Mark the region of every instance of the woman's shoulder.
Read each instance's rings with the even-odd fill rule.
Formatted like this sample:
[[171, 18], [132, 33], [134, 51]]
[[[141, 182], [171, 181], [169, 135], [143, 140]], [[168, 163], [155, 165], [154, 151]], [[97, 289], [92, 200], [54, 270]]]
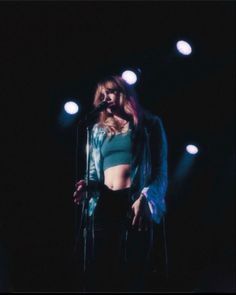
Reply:
[[147, 110], [145, 110], [143, 114], [143, 122], [145, 126], [150, 127], [155, 127], [157, 125], [162, 125], [162, 120], [159, 115], [154, 114]]
[[93, 125], [92, 132], [95, 133], [105, 133], [106, 132], [106, 128], [102, 125], [99, 123], [97, 123]]
[[102, 143], [106, 136], [106, 128], [101, 125], [102, 124], [97, 123], [93, 126], [92, 131], [92, 142], [95, 147], [99, 147]]
[[163, 125], [161, 117], [159, 115], [155, 115], [149, 112], [147, 112], [145, 118], [145, 122], [144, 124], [147, 129], [147, 130], [149, 134], [153, 134], [155, 136], [161, 136], [162, 140], [165, 140], [166, 142], [165, 135], [165, 129]]

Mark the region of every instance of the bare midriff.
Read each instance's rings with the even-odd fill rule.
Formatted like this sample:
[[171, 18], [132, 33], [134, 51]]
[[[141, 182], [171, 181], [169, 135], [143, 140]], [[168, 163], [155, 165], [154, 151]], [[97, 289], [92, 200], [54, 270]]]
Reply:
[[118, 190], [126, 188], [129, 188], [131, 185], [130, 173], [131, 171], [131, 165], [127, 164], [119, 164], [121, 165], [114, 166], [109, 168], [104, 171], [104, 177], [105, 181], [104, 182], [106, 186], [112, 190]]

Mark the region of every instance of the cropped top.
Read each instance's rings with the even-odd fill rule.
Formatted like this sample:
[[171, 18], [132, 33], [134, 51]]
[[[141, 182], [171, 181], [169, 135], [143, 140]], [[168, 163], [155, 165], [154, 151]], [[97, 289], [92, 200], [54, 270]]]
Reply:
[[107, 136], [103, 143], [101, 147], [101, 152], [103, 159], [103, 171], [111, 167], [122, 164], [131, 164], [132, 153], [131, 152], [131, 130], [129, 130], [129, 131], [125, 133], [121, 133], [111, 136]]

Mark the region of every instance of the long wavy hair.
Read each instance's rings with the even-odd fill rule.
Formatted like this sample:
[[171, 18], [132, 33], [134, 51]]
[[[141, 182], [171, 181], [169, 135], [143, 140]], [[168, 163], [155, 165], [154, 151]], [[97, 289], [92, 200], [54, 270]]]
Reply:
[[[119, 94], [119, 98], [118, 105], [122, 113], [123, 113], [131, 120], [134, 127], [137, 127], [141, 118], [142, 110], [138, 102], [137, 96], [135, 91], [133, 87], [129, 85], [126, 81], [119, 76], [109, 76], [100, 81], [97, 85], [95, 92], [93, 105], [96, 107], [103, 100], [102, 89], [109, 84], [117, 90]], [[114, 119], [113, 115], [110, 114], [106, 109], [100, 113], [99, 120], [98, 122], [100, 126], [106, 127], [108, 129], [108, 133], [113, 134], [122, 130], [123, 126], [120, 125], [118, 121]]]

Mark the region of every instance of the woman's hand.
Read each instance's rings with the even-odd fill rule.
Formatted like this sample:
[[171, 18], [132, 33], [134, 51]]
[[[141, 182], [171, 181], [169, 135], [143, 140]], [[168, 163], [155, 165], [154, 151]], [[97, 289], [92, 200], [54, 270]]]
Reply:
[[148, 202], [146, 198], [142, 193], [141, 196], [134, 202], [132, 206], [132, 210], [134, 215], [132, 223], [132, 226], [137, 227], [139, 231], [144, 230], [148, 230], [149, 226], [150, 227], [152, 220], [151, 216], [151, 212], [149, 208]]
[[85, 180], [80, 180], [76, 183], [75, 187], [76, 185], [76, 190], [73, 195], [74, 201], [77, 205], [79, 205], [84, 196], [84, 193], [86, 188], [86, 184]]

